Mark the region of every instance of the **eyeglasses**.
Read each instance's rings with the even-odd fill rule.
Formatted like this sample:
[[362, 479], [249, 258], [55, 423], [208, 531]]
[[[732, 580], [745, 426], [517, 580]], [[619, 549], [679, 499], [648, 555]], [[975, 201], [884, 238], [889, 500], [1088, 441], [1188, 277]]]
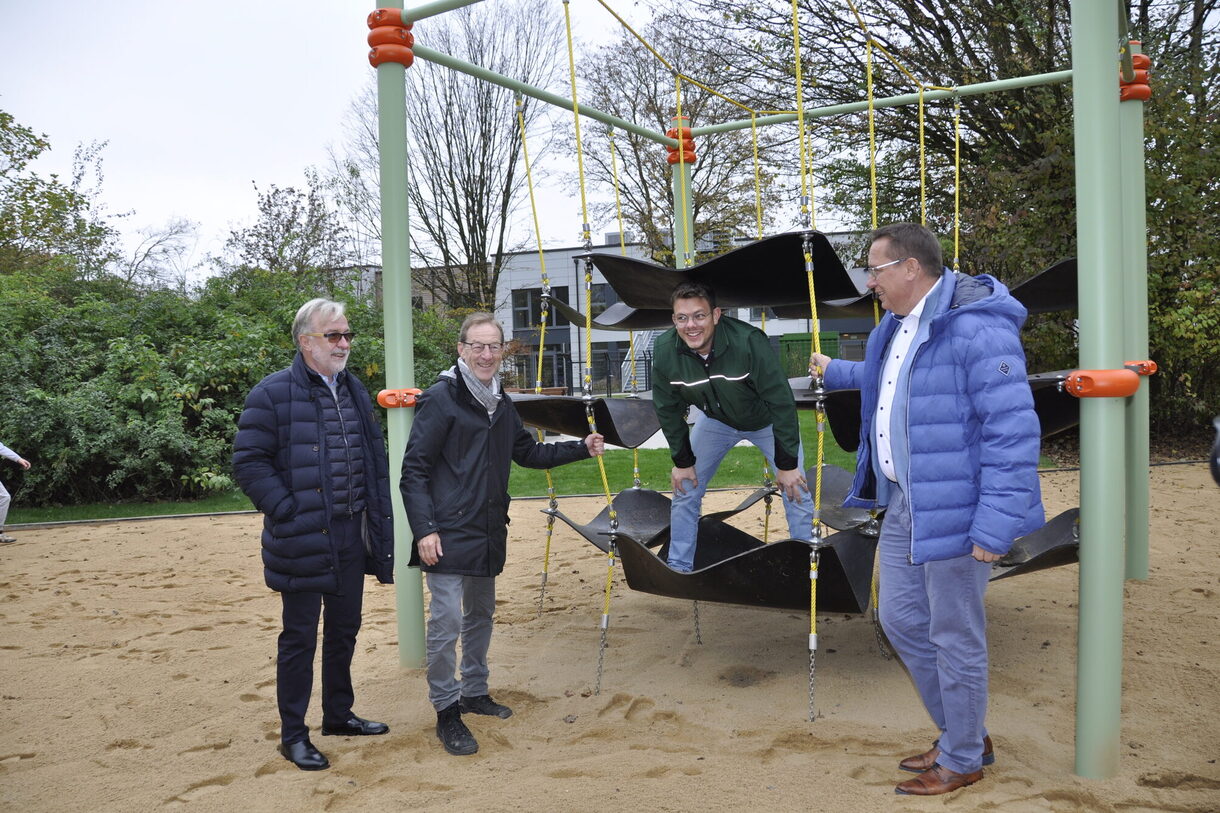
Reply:
[[349, 344], [353, 341], [357, 334], [351, 331], [343, 332], [334, 331], [325, 333], [315, 332], [304, 333], [303, 335], [324, 338], [331, 344], [338, 344], [341, 339], [347, 340]]
[[875, 266], [866, 266], [864, 269], [870, 279], [875, 280], [877, 279], [881, 271], [885, 269], [903, 262], [911, 257], [904, 257], [892, 261]]
[[690, 322], [701, 323], [706, 321], [710, 318], [711, 314], [706, 312], [699, 312], [691, 315], [683, 314], [674, 314], [672, 318], [674, 322], [679, 325], [684, 325]]
[[481, 354], [485, 349], [489, 350], [492, 354], [498, 354], [504, 349], [504, 343], [500, 342], [490, 343], [460, 341], [461, 344], [465, 345], [476, 355]]

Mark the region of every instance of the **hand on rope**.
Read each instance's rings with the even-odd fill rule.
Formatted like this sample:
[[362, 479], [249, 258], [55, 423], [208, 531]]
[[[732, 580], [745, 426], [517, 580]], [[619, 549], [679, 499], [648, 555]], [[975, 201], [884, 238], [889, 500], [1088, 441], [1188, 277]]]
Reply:
[[806, 478], [799, 468], [789, 470], [777, 470], [776, 484], [791, 502], [800, 503], [803, 499], [801, 492], [809, 493]]
[[829, 356], [816, 352], [811, 354], [811, 362], [808, 371], [810, 376], [814, 378], [820, 378], [824, 376], [829, 364], [832, 360]]
[[584, 442], [588, 450], [591, 457], [597, 457], [604, 454], [605, 448], [604, 436], [599, 433], [592, 433], [584, 438]]

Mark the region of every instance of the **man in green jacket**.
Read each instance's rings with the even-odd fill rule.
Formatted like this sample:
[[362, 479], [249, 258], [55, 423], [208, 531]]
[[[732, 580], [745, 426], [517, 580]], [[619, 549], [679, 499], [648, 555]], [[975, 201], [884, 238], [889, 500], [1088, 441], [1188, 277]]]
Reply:
[[[689, 572], [694, 568], [697, 533], [702, 497], [727, 451], [743, 439], [758, 447], [776, 470], [791, 538], [812, 539], [812, 501], [800, 494], [807, 491], [798, 423], [793, 393], [765, 333], [747, 323], [721, 314], [712, 291], [700, 283], [680, 282], [671, 295], [674, 326], [655, 341], [652, 371], [654, 407], [675, 463], [670, 476], [673, 492], [668, 566], [677, 572]], [[689, 432], [686, 417], [689, 406], [696, 406], [701, 411]]]

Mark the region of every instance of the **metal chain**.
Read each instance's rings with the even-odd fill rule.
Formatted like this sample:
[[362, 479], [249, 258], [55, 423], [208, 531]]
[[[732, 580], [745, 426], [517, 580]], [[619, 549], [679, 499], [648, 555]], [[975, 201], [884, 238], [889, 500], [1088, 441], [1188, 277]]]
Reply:
[[702, 645], [703, 643], [701, 635], [700, 618], [700, 609], [698, 600], [693, 601], [693, 616], [696, 645]]

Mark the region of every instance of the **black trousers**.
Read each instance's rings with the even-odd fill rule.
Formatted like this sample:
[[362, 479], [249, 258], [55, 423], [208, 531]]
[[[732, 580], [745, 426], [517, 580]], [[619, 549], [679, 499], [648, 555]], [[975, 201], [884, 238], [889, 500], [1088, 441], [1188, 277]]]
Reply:
[[333, 521], [329, 529], [338, 547], [339, 575], [342, 595], [314, 592], [282, 593], [283, 613], [283, 629], [278, 639], [277, 678], [277, 696], [281, 722], [281, 741], [287, 744], [307, 739], [309, 730], [305, 723], [313, 682], [313, 665], [317, 644], [318, 621], [321, 615], [323, 628], [322, 677], [322, 701], [323, 723], [340, 725], [351, 716], [354, 699], [350, 668], [361, 620], [365, 557], [359, 518]]

